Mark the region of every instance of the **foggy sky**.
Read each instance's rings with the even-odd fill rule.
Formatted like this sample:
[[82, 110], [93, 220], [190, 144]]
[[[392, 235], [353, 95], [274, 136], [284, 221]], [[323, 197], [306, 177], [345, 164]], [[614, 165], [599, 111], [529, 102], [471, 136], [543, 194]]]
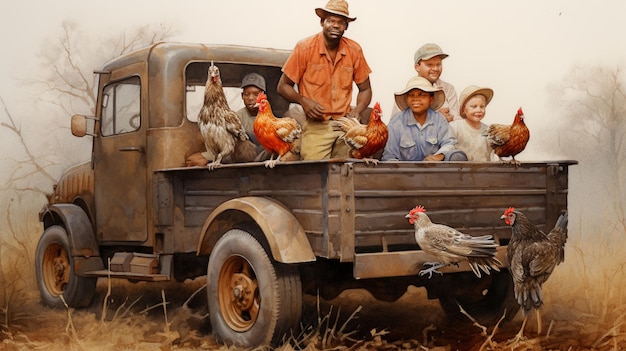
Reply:
[[[455, 85], [458, 93], [469, 84], [488, 86], [495, 90], [494, 98], [487, 110], [486, 122], [510, 121], [518, 107], [523, 106], [531, 129], [553, 114], [546, 98], [545, 86], [558, 81], [572, 65], [599, 62], [616, 63], [626, 57], [626, 45], [622, 45], [619, 35], [625, 32], [626, 2], [620, 0], [602, 1], [593, 6], [587, 1], [497, 1], [493, 0], [428, 2], [409, 0], [395, 0], [385, 3], [372, 0], [352, 0], [350, 4], [350, 14], [357, 17], [345, 35], [360, 42], [373, 72], [371, 77], [375, 101], [380, 101], [386, 118], [390, 117], [393, 101], [393, 92], [404, 88], [406, 81], [414, 74], [412, 58], [415, 50], [425, 42], [437, 42], [449, 56], [444, 62], [443, 79]], [[72, 19], [89, 33], [110, 33], [150, 23], [170, 25], [181, 30], [173, 39], [177, 41], [239, 44], [291, 49], [297, 41], [320, 30], [319, 22], [313, 8], [323, 6], [327, 0], [301, 1], [275, 0], [183, 1], [175, 2], [160, 0], [108, 1], [106, 5], [87, 1], [69, 0], [54, 2], [28, 0], [21, 2], [1, 2], [0, 7], [0, 40], [4, 47], [0, 56], [0, 95], [14, 109], [26, 105], [30, 97], [26, 87], [15, 85], [37, 62], [35, 57], [44, 41], [58, 40], [62, 21]]]
[[[559, 83], [568, 70], [575, 65], [607, 64], [614, 65], [625, 60], [626, 49], [620, 37], [625, 31], [626, 2], [619, 0], [602, 1], [594, 5], [583, 0], [533, 1], [499, 1], [493, 0], [459, 1], [446, 0], [433, 2], [409, 0], [376, 1], [372, 0], [351, 0], [350, 15], [358, 17], [347, 30], [346, 36], [359, 42], [373, 71], [371, 78], [374, 95], [372, 102], [380, 101], [386, 122], [390, 118], [393, 102], [393, 92], [403, 89], [407, 81], [413, 74], [413, 53], [422, 44], [434, 41], [450, 56], [444, 60], [443, 79], [453, 84], [459, 94], [468, 84], [492, 87], [496, 94], [487, 109], [485, 123], [510, 123], [518, 107], [523, 107], [532, 136], [528, 147], [518, 158], [522, 160], [555, 159], [577, 159], [566, 150], [543, 150], [540, 141], [558, 132], [549, 126], [559, 115], [559, 107], [549, 100], [547, 86]], [[3, 45], [0, 61], [0, 96], [15, 117], [30, 115], [45, 119], [48, 112], [45, 104], [34, 104], [37, 99], [23, 82], [36, 67], [43, 43], [59, 40], [63, 21], [70, 20], [76, 21], [85, 35], [106, 37], [147, 24], [157, 23], [177, 29], [174, 41], [236, 44], [291, 49], [298, 40], [321, 31], [314, 8], [325, 6], [326, 0], [291, 1], [287, 0], [253, 1], [249, 0], [209, 1], [191, 0], [174, 2], [162, 0], [109, 1], [105, 3], [73, 0], [51, 2], [40, 0], [27, 0], [20, 2], [3, 1], [0, 5], [0, 41]], [[7, 172], [1, 161], [15, 141], [0, 128], [0, 172]], [[37, 140], [36, 126], [26, 125], [24, 129], [29, 143]], [[57, 142], [77, 142], [68, 132], [67, 140]], [[5, 111], [0, 109], [0, 121], [6, 121]]]

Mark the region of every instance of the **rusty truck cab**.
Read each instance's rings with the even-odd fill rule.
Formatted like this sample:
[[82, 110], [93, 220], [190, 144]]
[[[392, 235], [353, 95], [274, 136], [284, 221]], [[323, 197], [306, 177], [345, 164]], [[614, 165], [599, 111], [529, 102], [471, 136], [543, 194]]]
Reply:
[[[220, 68], [223, 84], [233, 110], [243, 106], [241, 99], [241, 83], [243, 76], [254, 71], [266, 77], [267, 94], [276, 114], [280, 115], [286, 111], [290, 104], [276, 93], [276, 87], [281, 74], [281, 68], [289, 52], [284, 50], [245, 47], [241, 46], [174, 43], [158, 43], [109, 61], [98, 71], [99, 83], [95, 122], [87, 128], [87, 117], [75, 115], [72, 125], [73, 133], [78, 136], [93, 135], [93, 155], [91, 163], [82, 165], [61, 179], [57, 188], [64, 195], [57, 201], [77, 203], [88, 213], [95, 231], [93, 239], [104, 252], [106, 247], [133, 246], [141, 251], [168, 254], [175, 252], [195, 252], [198, 235], [180, 235], [181, 242], [161, 242], [154, 221], [154, 205], [159, 201], [153, 197], [153, 176], [155, 170], [184, 167], [187, 155], [204, 149], [196, 121], [198, 112], [202, 104], [208, 67], [212, 62]], [[79, 179], [90, 179], [86, 183]]]

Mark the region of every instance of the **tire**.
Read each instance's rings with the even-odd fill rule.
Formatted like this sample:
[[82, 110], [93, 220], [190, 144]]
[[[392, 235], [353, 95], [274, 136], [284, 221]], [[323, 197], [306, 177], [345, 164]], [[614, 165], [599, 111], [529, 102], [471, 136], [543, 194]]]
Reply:
[[511, 320], [520, 308], [514, 297], [513, 281], [508, 269], [503, 269], [499, 272], [494, 272], [479, 279], [471, 272], [454, 273], [445, 275], [443, 284], [438, 290], [439, 302], [449, 319], [469, 321], [468, 317], [461, 313], [459, 306], [480, 323], [484, 325], [494, 325], [506, 313], [505, 320]]
[[37, 283], [43, 304], [55, 308], [65, 308], [64, 304], [60, 297], [61, 295], [69, 307], [76, 308], [81, 308], [89, 306], [96, 289], [97, 278], [83, 277], [76, 275], [73, 269], [74, 265], [74, 260], [70, 253], [69, 239], [66, 231], [63, 227], [57, 225], [46, 228], [38, 243], [35, 255], [35, 266]]
[[277, 345], [290, 330], [298, 326], [302, 311], [302, 287], [297, 267], [273, 261], [261, 244], [251, 235], [243, 230], [232, 229], [218, 240], [209, 258], [207, 273], [207, 298], [211, 325], [214, 336], [222, 343], [244, 347], [254, 347], [262, 345]]

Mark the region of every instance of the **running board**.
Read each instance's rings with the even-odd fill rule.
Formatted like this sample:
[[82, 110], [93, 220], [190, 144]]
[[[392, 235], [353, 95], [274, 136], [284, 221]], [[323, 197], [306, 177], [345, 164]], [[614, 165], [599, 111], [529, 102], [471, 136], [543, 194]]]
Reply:
[[168, 255], [148, 254], [132, 252], [116, 252], [109, 262], [109, 269], [85, 272], [84, 275], [94, 277], [104, 277], [119, 278], [131, 280], [148, 281], [166, 281], [170, 280], [170, 276], [172, 260], [172, 255]]
[[[422, 268], [425, 262], [433, 262], [437, 260], [430, 255], [420, 250], [412, 251], [390, 252], [355, 254], [354, 257], [353, 274], [356, 279], [374, 278], [417, 275]], [[459, 267], [451, 266], [438, 270], [443, 273], [448, 273], [466, 271], [472, 271], [467, 262], [464, 261], [459, 263]], [[506, 246], [497, 246], [497, 257], [506, 266]]]
[[107, 270], [101, 270], [97, 271], [93, 271], [85, 272], [84, 276], [93, 277], [105, 277], [126, 279], [130, 280], [145, 281], [150, 281], [154, 282], [161, 281], [169, 281], [170, 277], [166, 275], [156, 274], [143, 274], [127, 272], [115, 272]]

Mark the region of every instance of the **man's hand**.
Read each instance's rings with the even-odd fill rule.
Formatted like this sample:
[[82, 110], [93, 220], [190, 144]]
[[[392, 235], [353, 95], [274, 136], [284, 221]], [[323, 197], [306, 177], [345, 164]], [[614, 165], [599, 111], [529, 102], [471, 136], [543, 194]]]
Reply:
[[190, 155], [186, 158], [185, 163], [188, 167], [198, 166], [202, 167], [207, 165], [209, 162], [202, 154], [201, 152], [197, 152]]
[[311, 99], [306, 97], [302, 97], [302, 104], [301, 104], [306, 116], [314, 120], [321, 121], [325, 121], [331, 118], [329, 116], [324, 116], [324, 107], [315, 101]]
[[360, 113], [359, 113], [355, 110], [353, 109], [346, 113], [346, 116], [350, 118], [354, 118], [360, 121]]
[[449, 122], [451, 122], [454, 118], [454, 117], [450, 112], [450, 111], [449, 107], [444, 107], [438, 110], [438, 112], [442, 114], [447, 120]]
[[437, 154], [433, 155], [429, 155], [424, 158], [424, 161], [442, 161], [445, 159], [445, 155], [441, 154]]

